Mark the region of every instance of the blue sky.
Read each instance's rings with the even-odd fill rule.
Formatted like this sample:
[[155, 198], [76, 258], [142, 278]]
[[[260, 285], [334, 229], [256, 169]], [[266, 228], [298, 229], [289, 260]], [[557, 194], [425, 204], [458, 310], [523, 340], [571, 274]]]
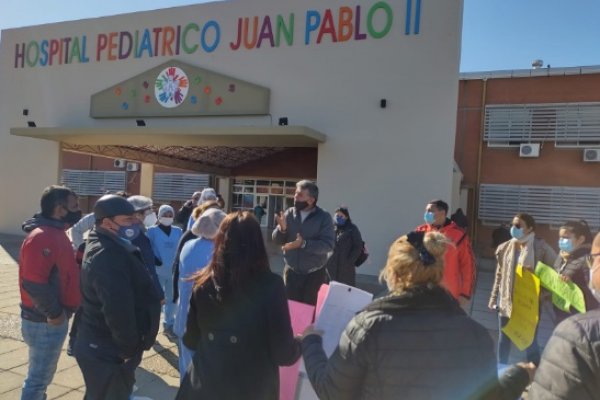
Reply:
[[[533, 59], [542, 59], [545, 65], [549, 64], [553, 67], [600, 65], [600, 0], [464, 0], [463, 38], [461, 72], [530, 68]], [[8, 0], [3, 2], [0, 14], [0, 29], [109, 15], [205, 2], [188, 0], [94, 0]]]

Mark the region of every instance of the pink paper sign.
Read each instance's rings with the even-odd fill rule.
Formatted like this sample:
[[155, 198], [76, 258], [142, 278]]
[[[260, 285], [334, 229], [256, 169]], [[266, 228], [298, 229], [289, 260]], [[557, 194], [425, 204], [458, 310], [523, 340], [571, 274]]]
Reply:
[[[307, 326], [308, 326], [313, 322], [314, 306], [290, 300], [288, 300], [288, 304], [292, 327], [294, 335], [301, 334]], [[299, 370], [300, 358], [294, 365], [286, 367], [279, 367], [280, 379], [280, 400], [294, 400], [299, 376]]]
[[316, 321], [320, 313], [329, 290], [329, 285], [327, 284], [322, 284], [318, 293], [318, 295], [316, 307], [315, 318], [314, 318]]

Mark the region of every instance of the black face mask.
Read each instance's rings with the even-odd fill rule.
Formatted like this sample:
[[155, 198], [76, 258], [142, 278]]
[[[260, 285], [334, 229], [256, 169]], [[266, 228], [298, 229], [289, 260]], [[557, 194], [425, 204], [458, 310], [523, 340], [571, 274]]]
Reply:
[[67, 214], [61, 218], [62, 221], [72, 226], [76, 224], [82, 217], [82, 211], [71, 211], [67, 209]]
[[296, 210], [297, 211], [301, 211], [307, 208], [308, 206], [308, 202], [304, 201], [294, 201], [294, 206]]

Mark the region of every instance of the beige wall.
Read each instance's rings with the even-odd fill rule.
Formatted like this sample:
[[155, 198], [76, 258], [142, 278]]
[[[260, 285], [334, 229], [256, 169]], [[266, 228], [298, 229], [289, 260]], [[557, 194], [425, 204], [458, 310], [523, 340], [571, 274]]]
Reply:
[[[376, 273], [383, 264], [389, 244], [399, 235], [421, 223], [424, 204], [432, 198], [451, 199], [454, 134], [456, 123], [457, 90], [462, 10], [462, 0], [432, 0], [422, 3], [420, 34], [404, 35], [406, 1], [386, 1], [394, 15], [391, 31], [384, 37], [333, 43], [330, 35], [324, 35], [320, 44], [316, 43], [317, 32], [312, 34], [310, 45], [304, 43], [307, 10], [318, 10], [323, 20], [329, 8], [336, 26], [340, 7], [351, 7], [356, 18], [356, 4], [361, 6], [360, 33], [365, 33], [368, 10], [378, 2], [363, 0], [345, 3], [334, 0], [251, 0], [235, 2], [220, 2], [134, 14], [2, 31], [0, 92], [12, 95], [0, 97], [0, 177], [2, 182], [17, 182], [2, 193], [2, 204], [11, 204], [15, 207], [0, 207], [0, 232], [15, 232], [23, 219], [34, 211], [40, 191], [46, 184], [56, 182], [57, 145], [38, 140], [9, 138], [9, 127], [24, 126], [27, 119], [21, 116], [21, 108], [28, 108], [39, 127], [88, 127], [133, 126], [134, 120], [94, 119], [89, 118], [89, 101], [92, 94], [139, 74], [172, 58], [271, 88], [271, 116], [259, 117], [184, 118], [145, 119], [149, 126], [164, 127], [167, 135], [169, 126], [200, 126], [265, 125], [276, 124], [279, 117], [288, 117], [290, 125], [305, 125], [327, 135], [327, 142], [318, 147], [317, 177], [321, 190], [320, 204], [331, 212], [340, 202], [348, 205], [372, 253], [370, 264], [361, 268], [363, 273]], [[201, 26], [209, 20], [216, 20], [221, 28], [221, 43], [214, 52], [135, 58], [112, 61], [95, 61], [95, 37], [99, 34], [197, 22]], [[89, 63], [15, 69], [13, 65], [16, 42], [87, 35]], [[261, 48], [232, 50], [228, 44], [235, 39], [238, 17], [269, 16], [274, 22], [278, 14], [285, 15], [295, 14], [294, 44], [290, 47], [282, 40], [279, 47], [272, 48], [266, 39]], [[377, 11], [373, 23], [379, 30], [383, 25], [383, 12]], [[387, 108], [380, 108], [380, 99], [387, 99]]]

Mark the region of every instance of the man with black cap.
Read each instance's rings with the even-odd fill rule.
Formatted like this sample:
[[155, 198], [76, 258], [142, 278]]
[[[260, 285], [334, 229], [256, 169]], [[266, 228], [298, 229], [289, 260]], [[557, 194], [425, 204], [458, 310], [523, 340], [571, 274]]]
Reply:
[[107, 195], [100, 198], [94, 206], [96, 226], [89, 234], [82, 265], [81, 278], [82, 305], [75, 349], [75, 355], [85, 380], [87, 400], [105, 399], [116, 400], [129, 400], [135, 381], [135, 370], [141, 361], [143, 351], [151, 348], [158, 332], [160, 313], [160, 296], [143, 262], [138, 248], [130, 243], [139, 234], [140, 228], [133, 205], [120, 196]]

